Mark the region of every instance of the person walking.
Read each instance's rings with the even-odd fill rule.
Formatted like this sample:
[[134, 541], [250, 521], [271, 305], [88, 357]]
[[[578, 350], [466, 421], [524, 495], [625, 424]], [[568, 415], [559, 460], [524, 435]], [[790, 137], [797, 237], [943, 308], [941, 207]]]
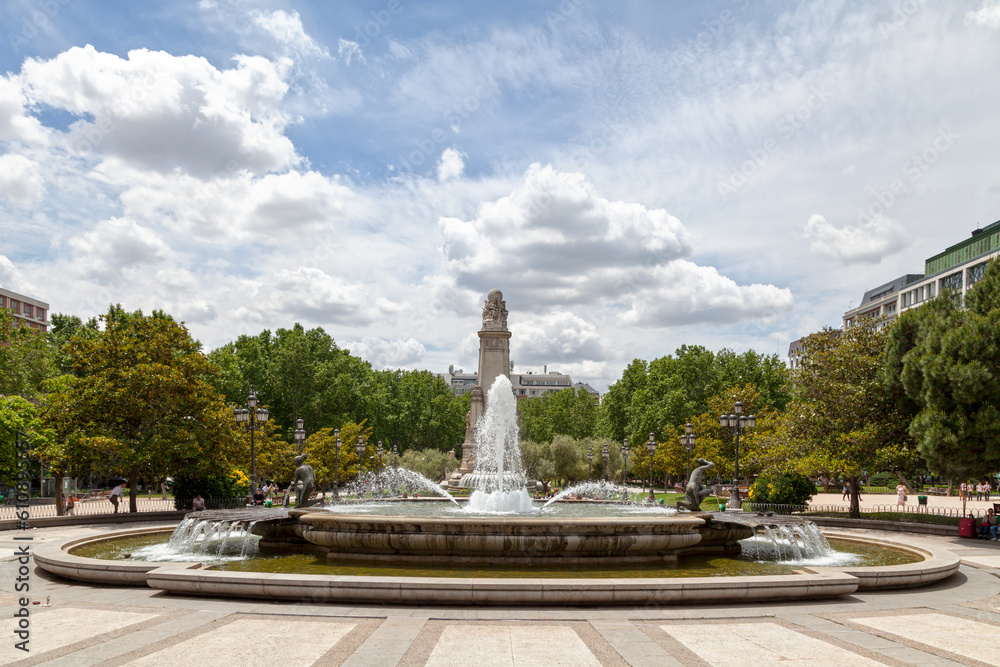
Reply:
[[846, 482], [842, 485], [842, 501], [846, 501], [848, 497], [850, 490], [850, 484]]
[[907, 490], [904, 484], [900, 483], [896, 488], [897, 492], [897, 506], [905, 506], [907, 498], [906, 492]]
[[977, 482], [975, 487], [976, 493], [976, 501], [982, 501], [983, 487], [982, 482]]
[[124, 488], [128, 485], [125, 483], [121, 483], [113, 488], [109, 496], [109, 499], [113, 506], [115, 514], [119, 513], [119, 504], [123, 497]]
[[984, 493], [985, 501], [989, 503], [992, 490], [991, 482], [988, 479], [984, 486]]
[[75, 498], [73, 494], [69, 494], [66, 499], [65, 508], [65, 515], [73, 515], [75, 510], [76, 502]]

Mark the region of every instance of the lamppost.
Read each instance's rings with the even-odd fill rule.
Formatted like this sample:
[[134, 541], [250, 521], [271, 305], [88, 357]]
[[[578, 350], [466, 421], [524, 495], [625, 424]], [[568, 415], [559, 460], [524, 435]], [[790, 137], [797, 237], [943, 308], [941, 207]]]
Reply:
[[649, 472], [649, 496], [650, 502], [654, 502], [655, 498], [653, 490], [653, 458], [657, 448], [657, 443], [654, 437], [654, 433], [650, 432], [649, 435], [649, 439], [646, 444], [650, 459]]
[[690, 459], [692, 450], [695, 444], [695, 437], [692, 424], [690, 422], [685, 425], [686, 434], [679, 437], [681, 444], [686, 448], [687, 454], [686, 466], [685, 485], [690, 477]]
[[588, 445], [588, 451], [587, 455], [588, 461], [588, 481], [592, 481], [592, 464], [593, 454], [592, 445]]
[[378, 472], [381, 473], [383, 469], [382, 461], [383, 453], [383, 444], [380, 439], [377, 443], [377, 449], [376, 449], [378, 465]]
[[257, 490], [257, 481], [255, 463], [255, 442], [254, 435], [256, 431], [263, 428], [262, 424], [268, 420], [268, 410], [265, 408], [257, 408], [257, 398], [254, 393], [250, 393], [247, 400], [248, 409], [244, 408], [238, 408], [234, 409], [234, 418], [237, 423], [247, 423], [250, 432], [251, 444], [251, 495]]
[[296, 419], [296, 428], [293, 433], [298, 448], [298, 452], [301, 456], [303, 448], [303, 443], [305, 438], [304, 421], [302, 418]]
[[394, 460], [393, 467], [398, 469], [398, 450], [397, 443], [393, 443], [392, 448]]
[[363, 437], [359, 435], [358, 437], [358, 441], [356, 445], [356, 450], [358, 455], [359, 461], [359, 467], [358, 478], [360, 482], [360, 480], [363, 468], [363, 458], [366, 448]]
[[734, 494], [737, 502], [741, 501], [739, 489], [739, 441], [741, 435], [755, 427], [755, 415], [752, 414], [748, 416], [742, 414], [743, 410], [743, 405], [741, 401], [736, 401], [734, 408], [734, 413], [720, 415], [720, 426], [724, 429], [728, 429], [735, 439]]
[[602, 453], [604, 468], [604, 482], [607, 483], [608, 464], [609, 450], [608, 443], [604, 442], [602, 448]]
[[627, 482], [627, 461], [629, 453], [629, 442], [627, 438], [624, 438], [621, 450], [623, 457], [623, 502], [627, 502], [628, 495]]
[[339, 452], [342, 442], [340, 438], [340, 428], [334, 428], [335, 444], [335, 456], [334, 479], [334, 488], [333, 495], [335, 501], [339, 499], [338, 481], [339, 459]]

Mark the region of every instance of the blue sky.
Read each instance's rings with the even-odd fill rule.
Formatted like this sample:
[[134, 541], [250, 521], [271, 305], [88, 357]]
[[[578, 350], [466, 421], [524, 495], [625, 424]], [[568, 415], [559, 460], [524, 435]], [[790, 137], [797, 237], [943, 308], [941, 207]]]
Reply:
[[922, 268], [924, 259], [1000, 217], [996, 72], [1000, 63], [1000, 6], [995, 0], [875, 2], [506, 2], [106, 2], [22, 0], [3, 5], [4, 42], [0, 50], [0, 284], [49, 301], [53, 311], [90, 316], [112, 303], [173, 312], [210, 348], [244, 334], [301, 323], [326, 328], [339, 343], [382, 367], [428, 368], [475, 367], [479, 310], [490, 287], [503, 289], [511, 313], [512, 357], [519, 370], [557, 368], [603, 389], [631, 359], [666, 355], [683, 343], [784, 353], [790, 340], [839, 320], [866, 289]]

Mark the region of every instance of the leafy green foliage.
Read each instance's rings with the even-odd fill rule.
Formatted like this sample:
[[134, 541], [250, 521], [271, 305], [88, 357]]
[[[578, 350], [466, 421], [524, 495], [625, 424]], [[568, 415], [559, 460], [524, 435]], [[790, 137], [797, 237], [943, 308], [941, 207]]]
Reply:
[[551, 442], [556, 436], [563, 435], [578, 439], [590, 438], [594, 437], [598, 421], [598, 405], [594, 397], [583, 388], [577, 390], [569, 389], [553, 392], [540, 396], [523, 399], [518, 402], [518, 410], [520, 414], [520, 430], [522, 438], [539, 442]]
[[44, 334], [28, 326], [16, 326], [12, 312], [7, 309], [0, 309], [0, 395], [14, 395], [29, 398], [35, 398], [41, 393], [44, 381], [56, 375], [55, 354], [56, 350]]
[[206, 500], [206, 509], [215, 509], [220, 505], [217, 501], [227, 500], [249, 496], [250, 482], [248, 477], [239, 470], [232, 470], [226, 473], [191, 473], [187, 472], [179, 473], [173, 477], [172, 491], [176, 509], [191, 509], [191, 501], [195, 496], [200, 495]]
[[444, 479], [459, 466], [459, 461], [449, 453], [432, 448], [422, 449], [424, 450], [409, 449], [399, 457], [399, 466], [417, 472], [432, 481], [439, 481]]
[[776, 476], [764, 476], [757, 479], [749, 490], [749, 499], [756, 503], [796, 505], [806, 504], [816, 492], [816, 486], [807, 476], [795, 473], [787, 473]]

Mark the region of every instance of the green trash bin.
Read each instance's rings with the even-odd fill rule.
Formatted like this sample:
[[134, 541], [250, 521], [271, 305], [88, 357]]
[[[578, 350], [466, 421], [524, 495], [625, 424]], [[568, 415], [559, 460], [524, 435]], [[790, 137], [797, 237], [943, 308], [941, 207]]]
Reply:
[[920, 495], [917, 497], [918, 501], [918, 505], [923, 506], [927, 506], [927, 498], [929, 498], [925, 495]]

